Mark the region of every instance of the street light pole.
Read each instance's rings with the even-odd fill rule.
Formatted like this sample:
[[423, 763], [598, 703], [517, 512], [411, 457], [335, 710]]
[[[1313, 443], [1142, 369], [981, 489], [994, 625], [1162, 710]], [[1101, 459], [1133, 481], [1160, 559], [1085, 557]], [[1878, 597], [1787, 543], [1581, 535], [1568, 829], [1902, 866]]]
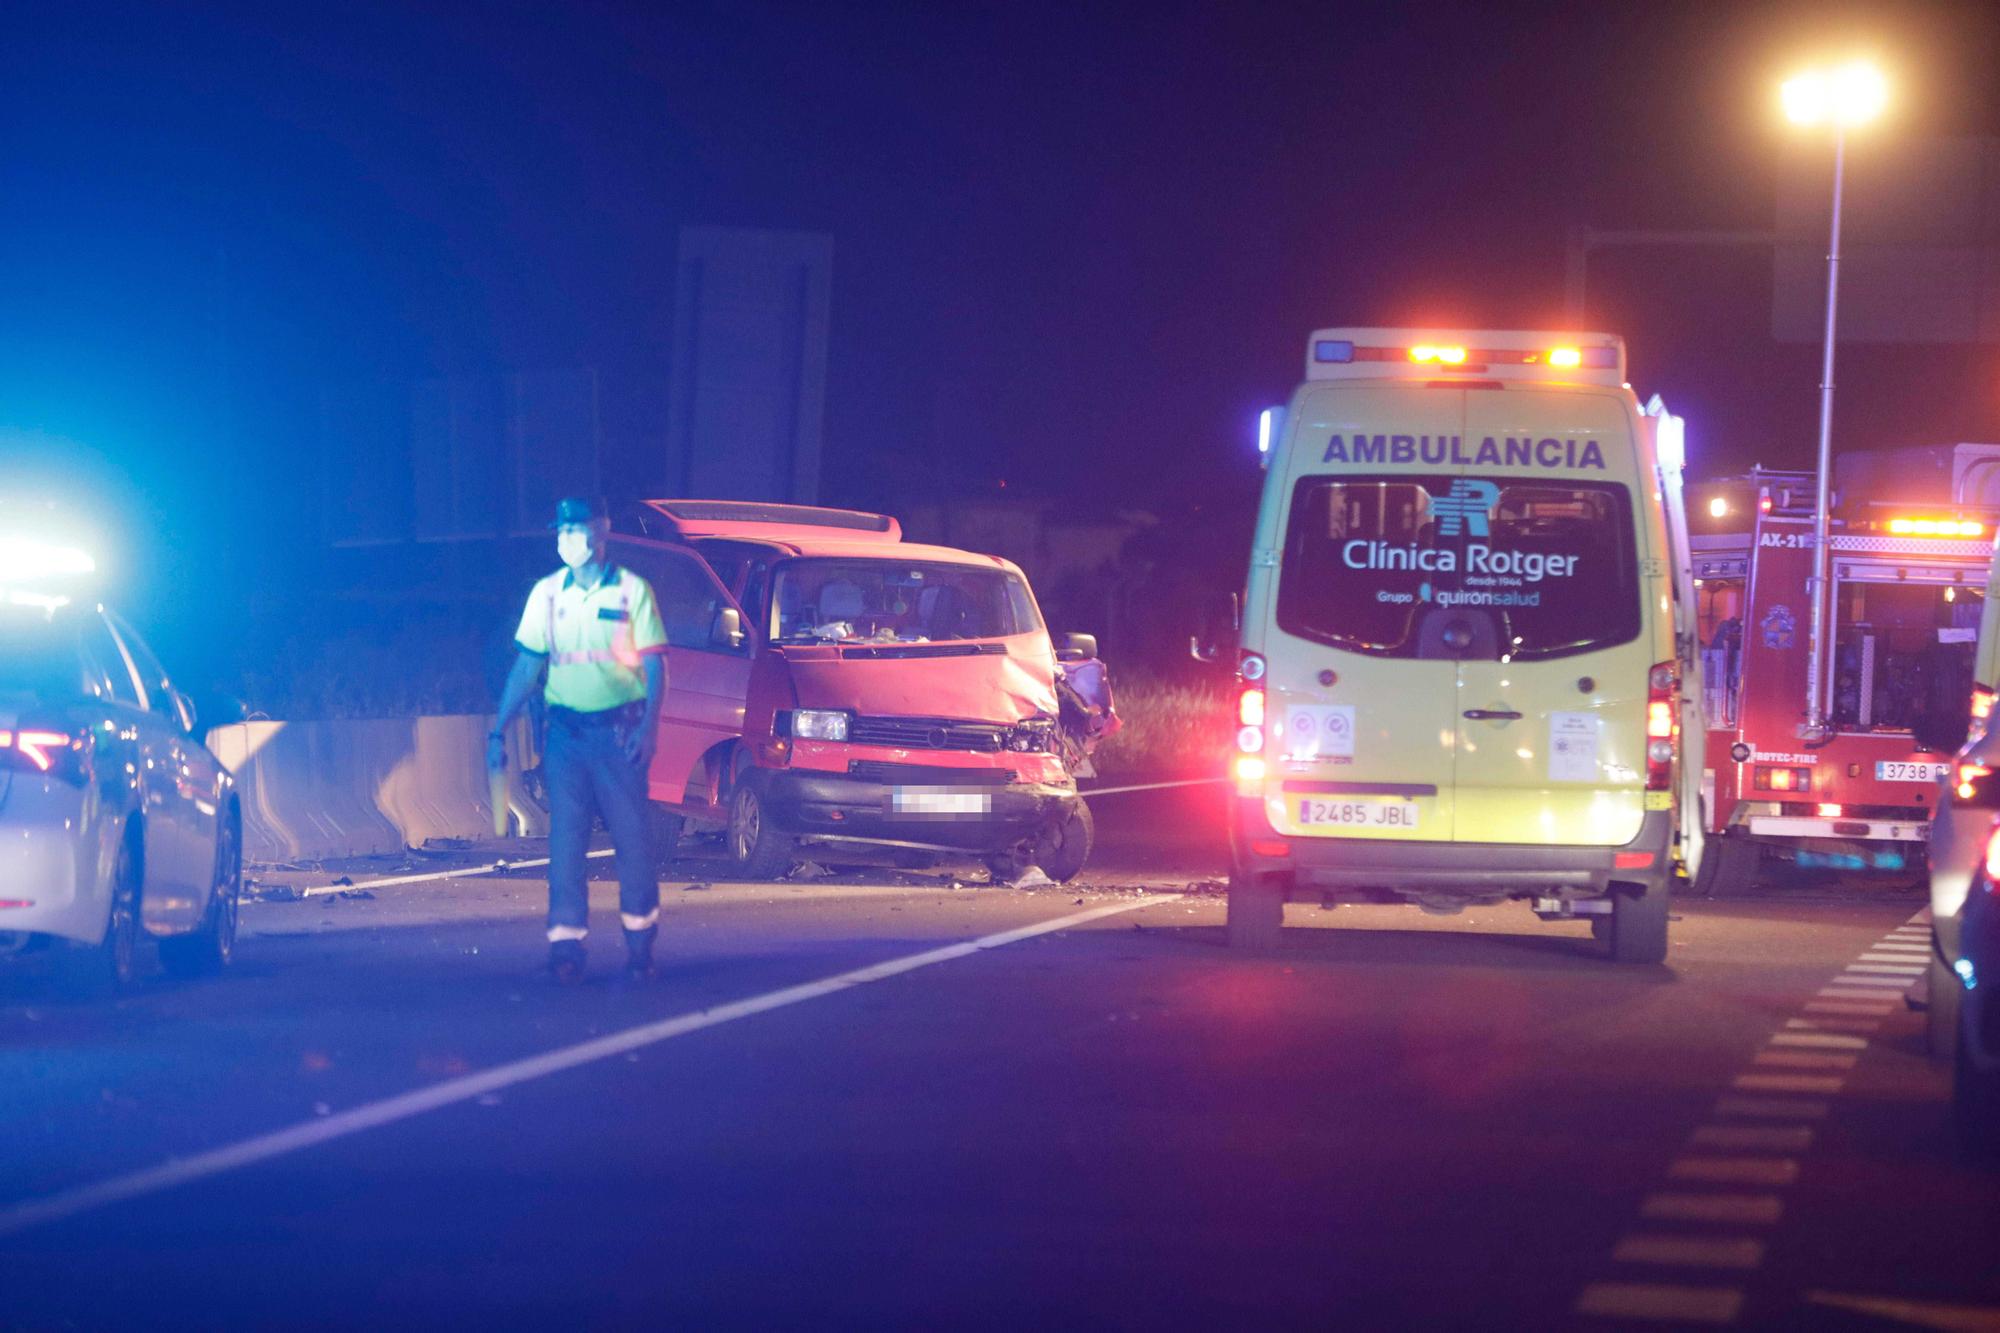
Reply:
[[1798, 733], [1807, 742], [1823, 742], [1830, 737], [1830, 683], [1837, 610], [1830, 579], [1830, 521], [1831, 433], [1845, 138], [1848, 128], [1868, 123], [1880, 114], [1888, 101], [1887, 83], [1879, 70], [1865, 60], [1854, 60], [1836, 69], [1807, 71], [1785, 82], [1780, 91], [1785, 116], [1799, 126], [1831, 125], [1834, 139], [1834, 163], [1818, 443], [1818, 464], [1812, 564], [1809, 657], [1805, 720]]
[[1830, 445], [1834, 392], [1834, 371], [1845, 132], [1845, 125], [1836, 119], [1834, 127], [1834, 163], [1818, 441], [1818, 461], [1810, 633], [1810, 673], [1804, 736], [1817, 739], [1828, 731], [1828, 702], [1833, 638], [1829, 552], [1831, 451]]

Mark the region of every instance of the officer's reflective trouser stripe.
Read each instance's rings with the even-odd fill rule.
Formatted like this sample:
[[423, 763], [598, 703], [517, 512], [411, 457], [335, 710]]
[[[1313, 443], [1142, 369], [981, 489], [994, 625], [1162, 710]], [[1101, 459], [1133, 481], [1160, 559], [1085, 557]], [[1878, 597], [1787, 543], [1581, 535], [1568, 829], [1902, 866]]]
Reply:
[[580, 941], [586, 938], [588, 933], [588, 928], [579, 926], [551, 926], [547, 932], [547, 937], [550, 942], [573, 941]]
[[655, 909], [643, 915], [621, 913], [621, 920], [624, 929], [629, 932], [643, 931], [657, 925], [659, 918], [659, 908]]

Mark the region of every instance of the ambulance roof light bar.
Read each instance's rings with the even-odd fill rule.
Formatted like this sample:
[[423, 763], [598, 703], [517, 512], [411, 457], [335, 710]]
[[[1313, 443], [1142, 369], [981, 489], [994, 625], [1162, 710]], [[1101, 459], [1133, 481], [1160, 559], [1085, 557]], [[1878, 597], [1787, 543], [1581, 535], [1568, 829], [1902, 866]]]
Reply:
[[1307, 346], [1307, 380], [1392, 379], [1440, 383], [1462, 374], [1490, 381], [1591, 383], [1622, 387], [1627, 376], [1624, 340], [1607, 333], [1359, 327], [1315, 330]]

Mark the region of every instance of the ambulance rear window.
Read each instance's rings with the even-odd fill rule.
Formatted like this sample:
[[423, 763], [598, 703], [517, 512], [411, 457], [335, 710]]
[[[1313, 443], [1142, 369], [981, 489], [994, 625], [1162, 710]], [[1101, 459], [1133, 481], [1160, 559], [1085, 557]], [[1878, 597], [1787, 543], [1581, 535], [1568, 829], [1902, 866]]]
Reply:
[[[1478, 656], [1503, 660], [1538, 660], [1574, 655], [1631, 641], [1641, 630], [1640, 588], [1630, 494], [1622, 484], [1523, 479], [1399, 475], [1302, 478], [1295, 489], [1280, 570], [1277, 613], [1280, 628], [1301, 637], [1371, 655], [1402, 658]], [[1472, 649], [1450, 645], [1442, 630], [1452, 623], [1470, 631]]]

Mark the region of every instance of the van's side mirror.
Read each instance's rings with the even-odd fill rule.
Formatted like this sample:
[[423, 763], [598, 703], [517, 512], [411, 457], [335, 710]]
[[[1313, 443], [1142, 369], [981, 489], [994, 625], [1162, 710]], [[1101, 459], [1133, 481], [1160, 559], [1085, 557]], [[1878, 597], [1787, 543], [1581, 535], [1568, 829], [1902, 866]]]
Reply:
[[734, 607], [724, 607], [717, 611], [711, 630], [711, 642], [716, 646], [734, 651], [742, 648], [745, 638], [740, 611]]
[[1206, 663], [1216, 663], [1235, 651], [1240, 639], [1240, 598], [1236, 592], [1211, 596], [1203, 601], [1197, 619], [1197, 628], [1190, 640], [1190, 652], [1194, 659]]
[[1092, 634], [1068, 633], [1062, 636], [1056, 647], [1056, 654], [1058, 661], [1069, 662], [1079, 662], [1095, 658], [1098, 654], [1097, 638]]

